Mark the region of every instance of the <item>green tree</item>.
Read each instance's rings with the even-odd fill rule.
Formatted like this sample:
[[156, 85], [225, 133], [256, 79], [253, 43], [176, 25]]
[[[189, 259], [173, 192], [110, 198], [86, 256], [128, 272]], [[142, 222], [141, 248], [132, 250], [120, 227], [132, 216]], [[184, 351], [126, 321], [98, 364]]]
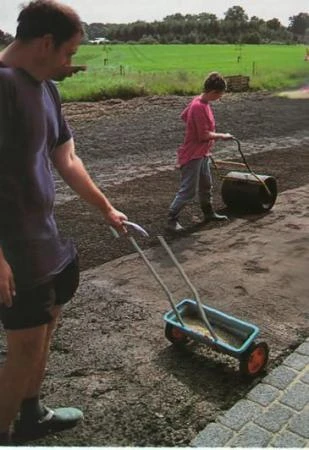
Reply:
[[158, 40], [151, 35], [144, 35], [139, 41], [140, 44], [158, 44]]
[[301, 36], [305, 36], [306, 32], [306, 31], [309, 27], [309, 14], [301, 12], [297, 15], [293, 16], [289, 18], [289, 29], [293, 34]]
[[242, 38], [242, 43], [247, 44], [260, 44], [261, 42], [261, 36], [259, 32], [255, 31], [256, 32], [252, 31], [254, 32], [249, 32], [244, 34]]
[[264, 43], [275, 42], [290, 43], [294, 40], [304, 42], [308, 39], [309, 17], [307, 13], [301, 13], [290, 18], [290, 25], [289, 29], [283, 26], [277, 18], [266, 21], [255, 16], [249, 19], [244, 9], [239, 6], [233, 6], [226, 11], [224, 19], [219, 19], [213, 14], [205, 12], [196, 15], [192, 14], [183, 15], [179, 13], [166, 16], [163, 20], [149, 23], [144, 21], [138, 21], [131, 23], [109, 23], [105, 24], [99, 23], [85, 24], [85, 30], [90, 40], [99, 37], [105, 37], [114, 42], [134, 42], [153, 40], [166, 44], [174, 42], [193, 43]]
[[277, 18], [272, 18], [274, 19], [269, 20], [266, 22], [266, 26], [270, 29], [276, 31], [280, 30], [282, 28], [282, 24], [280, 22]]
[[0, 29], [0, 45], [8, 45], [14, 40], [13, 36], [8, 33], [7, 33]]
[[229, 8], [225, 14], [223, 15], [225, 16], [224, 20], [227, 21], [242, 23], [246, 23], [248, 21], [248, 17], [244, 10], [241, 6], [234, 6], [230, 8]]
[[225, 14], [225, 17], [222, 23], [223, 28], [225, 33], [227, 42], [231, 43], [234, 42], [242, 42], [242, 35], [247, 31], [248, 17], [243, 8], [239, 6], [234, 6], [229, 8]]
[[105, 25], [101, 23], [92, 23], [87, 27], [87, 31], [88, 37], [90, 40], [100, 37], [106, 37], [107, 31]]

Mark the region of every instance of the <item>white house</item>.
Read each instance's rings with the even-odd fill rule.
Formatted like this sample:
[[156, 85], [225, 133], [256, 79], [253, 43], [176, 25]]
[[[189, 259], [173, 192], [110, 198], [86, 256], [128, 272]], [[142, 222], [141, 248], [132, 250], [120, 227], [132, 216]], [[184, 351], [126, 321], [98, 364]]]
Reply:
[[89, 40], [89, 43], [94, 44], [103, 44], [111, 42], [106, 38], [104, 37], [98, 37], [96, 38], [92, 39], [94, 40]]

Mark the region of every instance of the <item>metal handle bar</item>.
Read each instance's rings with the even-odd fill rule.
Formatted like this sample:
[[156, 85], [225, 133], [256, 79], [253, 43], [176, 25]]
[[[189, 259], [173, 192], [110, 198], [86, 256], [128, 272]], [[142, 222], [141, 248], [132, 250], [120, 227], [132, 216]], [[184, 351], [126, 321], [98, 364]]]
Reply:
[[168, 298], [170, 304], [180, 324], [184, 327], [185, 327], [185, 325], [181, 316], [177, 308], [176, 307], [175, 302], [171, 293], [167, 286], [162, 279], [155, 269], [139, 246], [134, 238], [135, 237], [129, 236], [129, 239], [143, 260], [146, 265], [165, 292]]
[[147, 237], [149, 237], [149, 235], [146, 230], [139, 225], [133, 222], [128, 221], [124, 221], [123, 223], [128, 226], [134, 227], [133, 228], [144, 236]]
[[254, 172], [253, 171], [250, 167], [241, 149], [241, 145], [239, 140], [237, 138], [233, 138], [233, 140], [237, 143], [238, 147], [238, 150], [242, 158], [245, 165], [251, 174], [262, 184], [266, 191], [269, 196], [272, 197], [272, 194], [266, 183]]
[[248, 163], [244, 155], [244, 154], [241, 149], [241, 144], [239, 140], [237, 138], [233, 137], [232, 140], [236, 142], [238, 147], [238, 152], [239, 152], [246, 167], [250, 173], [254, 173], [253, 172]]
[[[175, 305], [173, 297], [168, 288], [145, 255], [133, 236], [128, 236], [128, 238], [131, 242], [133, 246], [139, 254], [150, 271], [161, 286], [165, 292], [168, 298], [170, 304], [178, 320], [183, 327], [185, 327], [185, 325], [180, 314]], [[139, 225], [133, 222], [127, 221], [122, 222], [128, 226], [130, 226], [138, 232], [144, 236], [149, 237], [149, 234]], [[118, 232], [111, 226], [110, 227], [111, 231], [115, 238], [119, 238], [120, 236]]]
[[[206, 327], [212, 336], [214, 340], [218, 340], [218, 337], [212, 327], [206, 316], [206, 314], [202, 306], [199, 295], [196, 289], [190, 281], [188, 277], [174, 255], [172, 251], [162, 236], [158, 236], [158, 240], [162, 246], [168, 254], [171, 259], [186, 283], [191, 290], [195, 299], [202, 319]], [[131, 242], [134, 247], [141, 257], [148, 268], [154, 276], [161, 286], [167, 295], [170, 304], [178, 320], [183, 327], [185, 327], [184, 322], [178, 310], [177, 309], [172, 295], [168, 288], [146, 256], [138, 244], [133, 236], [128, 236], [128, 238]], [[137, 231], [143, 235], [149, 237], [149, 235], [142, 227], [135, 223], [127, 221], [122, 222], [126, 225], [131, 226]], [[118, 232], [112, 227], [110, 227], [113, 234], [117, 239], [119, 236]]]
[[[265, 189], [268, 195], [271, 197], [273, 196], [270, 190], [267, 185], [250, 167], [246, 159], [244, 154], [241, 149], [241, 144], [239, 140], [237, 138], [233, 137], [234, 138], [230, 139], [236, 142], [238, 147], [238, 151], [240, 154], [242, 158], [244, 165], [248, 170], [250, 174], [254, 176]], [[216, 164], [215, 160], [212, 158], [214, 165]]]
[[166, 251], [176, 267], [183, 278], [191, 290], [195, 299], [202, 319], [207, 328], [212, 336], [214, 340], [218, 340], [218, 337], [207, 318], [206, 314], [201, 303], [199, 294], [194, 286], [190, 281], [188, 277], [182, 267], [179, 263], [175, 256], [163, 237], [164, 236], [157, 236], [161, 244]]
[[[133, 222], [125, 220], [124, 222], [123, 220], [123, 224], [127, 226], [131, 226], [133, 228], [141, 234], [146, 237], [149, 237], [149, 235], [146, 230], [139, 225]], [[111, 231], [115, 238], [119, 238], [119, 234], [115, 229], [114, 227], [110, 226]]]

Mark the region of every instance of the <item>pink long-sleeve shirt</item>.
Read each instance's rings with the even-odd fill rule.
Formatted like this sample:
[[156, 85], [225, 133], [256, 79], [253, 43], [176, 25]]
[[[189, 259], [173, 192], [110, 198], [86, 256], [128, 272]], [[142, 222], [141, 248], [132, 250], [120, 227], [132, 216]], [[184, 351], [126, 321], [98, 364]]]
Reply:
[[201, 100], [201, 96], [196, 96], [182, 113], [181, 118], [186, 122], [186, 128], [184, 142], [178, 149], [177, 154], [177, 161], [180, 166], [182, 166], [194, 159], [198, 159], [207, 156], [211, 153], [211, 149], [213, 145], [214, 140], [209, 140], [208, 135], [208, 131], [215, 132], [215, 118], [210, 104]]

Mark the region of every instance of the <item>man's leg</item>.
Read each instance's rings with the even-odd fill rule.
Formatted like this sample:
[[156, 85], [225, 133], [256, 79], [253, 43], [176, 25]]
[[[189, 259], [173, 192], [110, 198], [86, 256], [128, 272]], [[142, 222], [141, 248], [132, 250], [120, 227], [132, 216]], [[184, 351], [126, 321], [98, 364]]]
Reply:
[[44, 405], [40, 402], [40, 389], [44, 378], [52, 337], [56, 327], [61, 310], [61, 306], [56, 306], [50, 311], [53, 318], [51, 322], [47, 325], [47, 330], [44, 343], [43, 351], [40, 360], [38, 361], [32, 376], [29, 381], [21, 405], [19, 420], [15, 422], [15, 429], [14, 440], [20, 443], [41, 437], [49, 433], [60, 431], [74, 427], [83, 419], [83, 413], [79, 409], [71, 407], [63, 407], [52, 410]]
[[48, 310], [51, 321], [47, 324], [47, 330], [42, 358], [38, 363], [35, 371], [28, 385], [27, 389], [21, 410], [21, 418], [25, 417], [32, 418], [35, 420], [37, 415], [41, 415], [45, 411], [39, 402], [40, 389], [44, 378], [52, 337], [57, 325], [58, 320], [62, 310], [62, 305], [64, 304], [72, 298], [79, 284], [79, 272], [78, 257], [76, 256], [74, 260], [61, 272], [53, 279], [52, 286], [49, 286], [49, 297], [53, 299], [54, 303], [53, 305], [49, 306]]
[[40, 361], [38, 358], [37, 363], [27, 387], [25, 394], [24, 399], [31, 399], [39, 396], [42, 383], [44, 379], [47, 362], [51, 343], [52, 337], [56, 328], [59, 317], [61, 313], [61, 307], [57, 306], [50, 312], [53, 318], [51, 322], [47, 324], [47, 328], [43, 345], [43, 348]]
[[20, 330], [7, 330], [7, 358], [4, 365], [0, 371], [0, 433], [4, 433], [9, 431], [10, 427], [18, 412], [22, 401], [25, 396], [26, 391], [31, 378], [36, 370], [38, 360], [41, 361], [44, 353], [47, 331], [47, 325], [42, 325], [37, 327]]
[[52, 321], [48, 323], [42, 351], [41, 358], [37, 360], [33, 371], [28, 383], [21, 403], [20, 412], [20, 421], [36, 421], [46, 414], [46, 410], [40, 401], [40, 392], [42, 383], [44, 379], [51, 340], [56, 327], [59, 315], [61, 310], [60, 307], [54, 307], [51, 313], [53, 317]]

